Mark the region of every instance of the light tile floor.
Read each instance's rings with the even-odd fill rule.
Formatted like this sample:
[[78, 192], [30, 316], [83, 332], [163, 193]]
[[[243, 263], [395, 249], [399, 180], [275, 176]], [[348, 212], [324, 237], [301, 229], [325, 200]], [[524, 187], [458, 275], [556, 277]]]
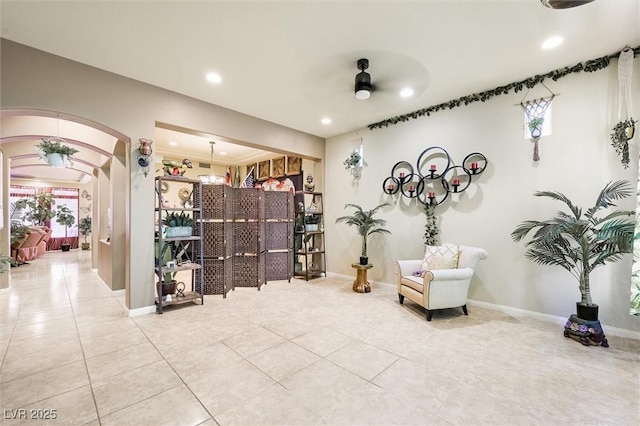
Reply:
[[[51, 253], [12, 271], [12, 289], [0, 295], [0, 401], [3, 424], [112, 425], [288, 425], [451, 424], [474, 425], [640, 425], [640, 341], [609, 335], [610, 348], [587, 347], [563, 337], [561, 325], [470, 306], [468, 318], [455, 309], [436, 313], [431, 323], [426, 321], [422, 309], [408, 301], [400, 307], [393, 286], [375, 285], [371, 294], [354, 294], [350, 281], [335, 279], [268, 283], [261, 291], [241, 287], [227, 297], [207, 296], [204, 306], [188, 305], [167, 309], [163, 315], [151, 314], [131, 319], [126, 316], [123, 297], [114, 297], [88, 265], [89, 252]], [[56, 420], [11, 419], [14, 415], [50, 415], [55, 410]]]

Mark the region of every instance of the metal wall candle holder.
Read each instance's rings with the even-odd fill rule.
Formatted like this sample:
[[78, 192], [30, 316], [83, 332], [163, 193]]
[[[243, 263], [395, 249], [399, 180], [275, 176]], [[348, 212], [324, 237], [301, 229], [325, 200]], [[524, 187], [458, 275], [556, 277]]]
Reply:
[[[476, 152], [467, 155], [460, 166], [455, 165], [447, 151], [440, 147], [434, 146], [426, 149], [419, 155], [415, 169], [408, 161], [400, 161], [392, 167], [390, 176], [384, 179], [382, 186], [385, 193], [389, 195], [401, 194], [408, 199], [417, 198], [421, 203], [435, 206], [443, 203], [451, 193], [460, 193], [465, 191], [471, 184], [474, 177], [481, 174], [487, 168], [487, 159], [483, 154]], [[439, 194], [434, 190], [426, 190], [435, 183], [439, 183], [441, 187]]]

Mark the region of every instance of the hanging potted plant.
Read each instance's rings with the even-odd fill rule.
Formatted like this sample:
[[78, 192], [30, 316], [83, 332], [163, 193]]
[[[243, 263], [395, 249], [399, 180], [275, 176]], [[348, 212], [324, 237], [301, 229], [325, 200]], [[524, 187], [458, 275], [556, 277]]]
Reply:
[[81, 245], [82, 250], [89, 250], [91, 244], [87, 240], [87, 236], [91, 233], [92, 225], [92, 220], [90, 216], [87, 216], [80, 219], [78, 224], [78, 228], [79, 232], [83, 237], [83, 241]]
[[345, 170], [350, 171], [353, 177], [359, 177], [361, 167], [360, 162], [361, 164], [362, 157], [358, 150], [353, 150], [345, 161], [343, 161], [343, 165], [345, 166]]
[[75, 217], [70, 209], [65, 205], [59, 205], [56, 209], [56, 222], [61, 225], [65, 226], [65, 238], [61, 246], [61, 250], [64, 252], [69, 251], [71, 245], [68, 240], [68, 228], [74, 226], [75, 222]]
[[630, 196], [634, 192], [628, 181], [617, 181], [606, 185], [597, 198], [594, 206], [584, 210], [576, 206], [564, 195], [557, 192], [543, 191], [533, 194], [539, 197], [547, 197], [565, 203], [570, 212], [559, 211], [552, 219], [542, 221], [528, 220], [521, 223], [511, 234], [512, 239], [517, 242], [523, 240], [529, 232], [535, 231], [531, 240], [526, 243], [526, 258], [541, 265], [553, 265], [560, 266], [570, 272], [578, 280], [581, 299], [576, 305], [578, 318], [587, 321], [598, 321], [598, 305], [593, 303], [590, 290], [590, 273], [596, 268], [608, 262], [615, 262], [621, 259], [621, 254], [631, 253], [633, 248], [634, 221], [627, 218], [635, 216], [635, 211], [618, 210], [606, 211], [611, 207], [615, 207], [613, 201]]
[[617, 154], [621, 156], [621, 162], [625, 169], [628, 168], [630, 160], [629, 153], [629, 145], [628, 141], [633, 138], [635, 131], [635, 124], [636, 122], [632, 117], [627, 120], [621, 121], [615, 125], [610, 136], [613, 146]]
[[53, 167], [66, 167], [70, 164], [72, 165], [74, 160], [73, 155], [80, 151], [64, 144], [66, 141], [60, 138], [42, 138], [42, 141], [36, 147], [42, 159], [48, 163]]
[[360, 206], [353, 204], [346, 204], [344, 208], [352, 207], [357, 210], [351, 215], [337, 218], [335, 222], [338, 223], [344, 222], [348, 225], [356, 227], [360, 236], [362, 237], [362, 248], [360, 260], [361, 265], [368, 265], [367, 246], [367, 242], [368, 236], [377, 233], [384, 233], [391, 234], [391, 232], [383, 228], [386, 224], [386, 221], [382, 219], [376, 219], [373, 217], [378, 210], [390, 204], [384, 203], [372, 209], [365, 212]]
[[535, 117], [530, 120], [529, 119], [528, 125], [532, 139], [538, 139], [541, 137], [543, 125], [544, 123], [544, 118], [542, 117]]

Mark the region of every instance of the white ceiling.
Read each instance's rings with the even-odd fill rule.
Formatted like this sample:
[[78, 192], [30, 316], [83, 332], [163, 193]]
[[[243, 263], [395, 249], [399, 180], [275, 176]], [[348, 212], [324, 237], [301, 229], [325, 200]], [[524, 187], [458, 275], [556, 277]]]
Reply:
[[[598, 0], [577, 8], [561, 10], [546, 9], [539, 0], [465, 1], [179, 1], [0, 1], [0, 36], [96, 67], [322, 137], [338, 135], [381, 120], [559, 68], [616, 52], [626, 46], [640, 45], [640, 8], [638, 0]], [[357, 59], [362, 57], [369, 58], [372, 80], [377, 89], [367, 101], [358, 101], [352, 96]], [[208, 158], [210, 136], [202, 135], [190, 144], [200, 148], [192, 154], [205, 162]], [[159, 128], [156, 149], [169, 152], [168, 141], [181, 136]], [[541, 42], [551, 35], [562, 35], [566, 41], [555, 50], [541, 51]], [[401, 99], [396, 92], [405, 85], [414, 86], [416, 93], [412, 99]], [[204, 79], [208, 71], [220, 72], [224, 82], [215, 86]], [[319, 123], [324, 116], [333, 119], [329, 126]], [[235, 153], [256, 158], [265, 153]], [[228, 164], [240, 164], [244, 161], [229, 158]], [[232, 148], [216, 144], [216, 152]]]

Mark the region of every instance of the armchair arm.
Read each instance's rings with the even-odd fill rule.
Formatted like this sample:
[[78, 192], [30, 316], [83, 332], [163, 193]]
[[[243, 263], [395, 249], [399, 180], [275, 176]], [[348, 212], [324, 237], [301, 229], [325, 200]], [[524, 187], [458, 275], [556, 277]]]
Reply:
[[[459, 280], [470, 279], [473, 275], [473, 270], [470, 268], [463, 268], [459, 269], [452, 269], [432, 270], [428, 271], [429, 273], [425, 275], [425, 285], [431, 281], [442, 281]], [[431, 276], [428, 276], [430, 272]]]
[[398, 276], [398, 280], [403, 276], [411, 275], [415, 272], [419, 271], [421, 267], [423, 260], [398, 260], [396, 263], [396, 273]]

